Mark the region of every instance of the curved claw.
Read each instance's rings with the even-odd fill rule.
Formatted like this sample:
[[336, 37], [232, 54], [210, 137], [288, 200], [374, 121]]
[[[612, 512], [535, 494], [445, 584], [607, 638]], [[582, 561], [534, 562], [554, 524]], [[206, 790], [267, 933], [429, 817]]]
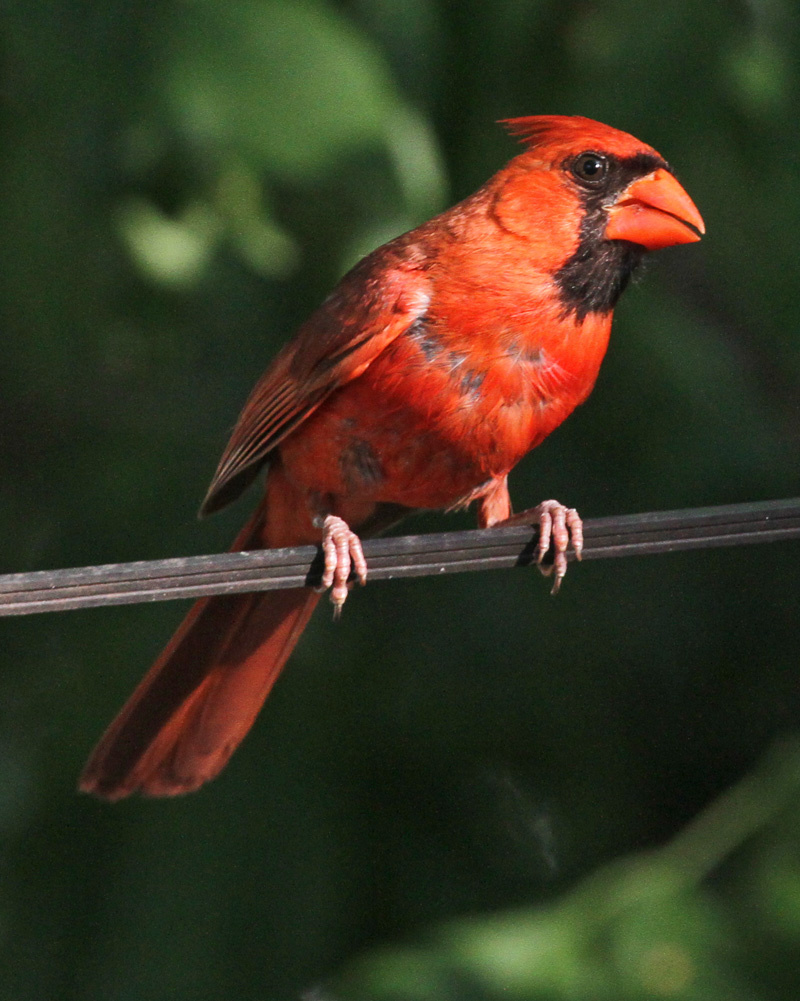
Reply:
[[[540, 533], [538, 542], [536, 563], [544, 576], [555, 576], [550, 594], [556, 594], [567, 571], [567, 552], [571, 543], [577, 560], [582, 558], [583, 538], [583, 528], [582, 521], [575, 508], [568, 508], [553, 499], [540, 503], [530, 514], [536, 513]], [[540, 564], [553, 543], [554, 557], [552, 565], [544, 567]]]
[[[514, 515], [496, 524], [501, 525], [517, 525], [522, 524], [538, 526], [539, 538], [536, 551], [536, 562], [541, 573], [547, 577], [555, 575], [551, 593], [557, 594], [567, 569], [567, 553], [571, 543], [576, 559], [581, 561], [583, 546], [583, 522], [575, 508], [568, 508], [555, 500], [545, 500], [535, 507]], [[542, 561], [552, 546], [554, 555], [552, 565], [542, 566]]]
[[338, 618], [348, 595], [348, 579], [353, 568], [361, 585], [366, 584], [367, 566], [360, 539], [342, 518], [329, 514], [324, 519], [322, 529], [322, 545], [325, 569], [322, 576], [320, 590], [331, 588], [330, 599], [334, 606], [334, 617]]

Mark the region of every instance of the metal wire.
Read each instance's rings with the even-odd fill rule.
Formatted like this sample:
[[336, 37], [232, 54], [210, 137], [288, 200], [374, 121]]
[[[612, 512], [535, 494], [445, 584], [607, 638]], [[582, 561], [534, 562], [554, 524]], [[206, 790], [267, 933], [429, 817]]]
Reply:
[[[318, 548], [306, 546], [275, 550], [263, 550], [57, 570], [0, 575], [0, 617], [44, 612], [316, 585], [321, 577], [322, 559]], [[590, 519], [584, 520], [584, 560], [673, 552], [684, 550], [781, 541], [800, 537], [800, 498], [782, 500]], [[520, 566], [533, 562], [537, 532], [524, 526], [364, 540], [370, 581]]]

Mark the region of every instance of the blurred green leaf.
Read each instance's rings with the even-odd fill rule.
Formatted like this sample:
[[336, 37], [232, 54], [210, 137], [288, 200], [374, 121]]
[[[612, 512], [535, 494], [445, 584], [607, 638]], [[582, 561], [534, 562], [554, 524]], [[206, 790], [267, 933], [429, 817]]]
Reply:
[[[381, 1000], [406, 996], [431, 1000], [441, 997], [443, 983], [483, 984], [485, 997], [585, 1001], [663, 997], [691, 1001], [714, 997], [745, 999], [753, 996], [744, 980], [727, 963], [735, 935], [732, 924], [704, 885], [713, 873], [754, 838], [768, 834], [771, 826], [800, 801], [800, 743], [796, 739], [776, 746], [754, 774], [729, 791], [663, 848], [610, 864], [550, 906], [454, 923], [435, 932], [430, 943], [415, 950], [381, 950], [353, 965], [338, 982], [343, 998]], [[444, 993], [455, 998], [479, 996], [470, 989]]]
[[186, 0], [173, 6], [173, 17], [165, 32], [165, 94], [177, 122], [196, 141], [249, 154], [271, 171], [293, 178], [318, 174], [354, 145], [385, 141], [391, 133], [395, 114], [402, 111], [402, 103], [379, 51], [329, 6], [309, 0], [265, 2], [243, 0], [225, 6], [210, 0]]

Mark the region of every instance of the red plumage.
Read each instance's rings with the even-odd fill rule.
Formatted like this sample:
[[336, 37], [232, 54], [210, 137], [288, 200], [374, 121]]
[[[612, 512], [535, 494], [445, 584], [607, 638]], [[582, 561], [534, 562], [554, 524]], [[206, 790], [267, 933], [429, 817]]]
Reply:
[[[494, 525], [512, 514], [505, 478], [516, 463], [551, 432], [591, 391], [607, 346], [614, 306], [643, 251], [698, 239], [704, 225], [696, 209], [658, 152], [626, 134], [585, 118], [538, 115], [505, 123], [529, 145], [477, 192], [443, 214], [383, 246], [355, 266], [276, 358], [248, 399], [217, 470], [203, 508], [212, 512], [238, 495], [266, 464], [268, 469], [264, 501], [232, 548], [275, 547], [323, 541], [334, 602], [341, 607], [352, 557], [361, 578], [359, 535], [377, 533], [414, 508], [456, 508], [477, 501], [479, 525]], [[81, 789], [114, 799], [136, 791], [168, 796], [193, 789], [218, 773], [249, 728], [315, 605], [318, 596], [305, 590], [199, 601], [95, 750], [81, 777]], [[579, 540], [580, 519], [553, 501], [529, 514], [554, 533], [558, 582], [564, 571], [569, 527]]]

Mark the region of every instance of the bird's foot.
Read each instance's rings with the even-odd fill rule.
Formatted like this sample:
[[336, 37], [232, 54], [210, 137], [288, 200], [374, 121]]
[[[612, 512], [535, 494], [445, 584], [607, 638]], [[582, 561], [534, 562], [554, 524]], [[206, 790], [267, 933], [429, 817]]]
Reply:
[[331, 588], [330, 600], [334, 606], [334, 618], [338, 618], [348, 595], [348, 579], [352, 569], [356, 574], [357, 578], [362, 585], [366, 583], [367, 567], [360, 538], [353, 532], [342, 518], [329, 514], [322, 521], [322, 546], [324, 558], [324, 571], [322, 576], [320, 590]]
[[[536, 562], [542, 575], [554, 577], [551, 593], [556, 595], [567, 570], [567, 553], [571, 543], [576, 559], [581, 560], [583, 547], [583, 525], [582, 520], [574, 508], [568, 508], [555, 500], [546, 500], [535, 507], [513, 515], [498, 524], [503, 525], [531, 524], [539, 528], [539, 537], [536, 553]], [[541, 564], [544, 558], [553, 544], [553, 563], [546, 565]]]

